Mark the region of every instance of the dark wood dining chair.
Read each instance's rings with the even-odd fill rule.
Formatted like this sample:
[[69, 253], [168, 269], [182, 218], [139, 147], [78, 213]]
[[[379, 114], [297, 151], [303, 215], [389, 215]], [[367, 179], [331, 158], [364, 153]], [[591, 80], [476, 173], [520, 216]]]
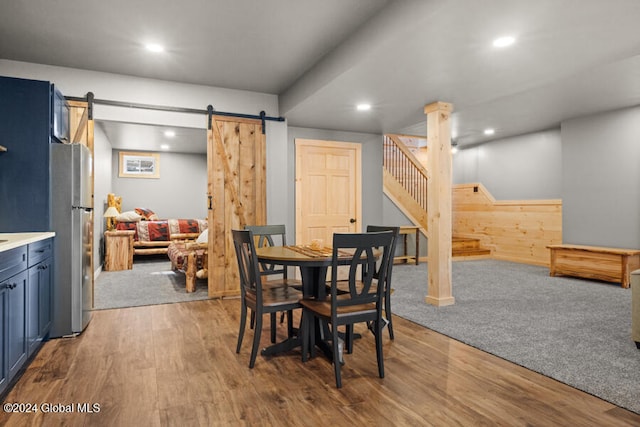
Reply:
[[[286, 246], [286, 227], [282, 224], [276, 225], [246, 225], [244, 230], [250, 230], [257, 241], [256, 247], [275, 246]], [[293, 286], [300, 291], [302, 287], [301, 281], [295, 280], [288, 280], [287, 267], [263, 262], [260, 262], [260, 270], [262, 276], [266, 276], [281, 275], [283, 281], [274, 281], [270, 280], [262, 282], [264, 287], [282, 286], [284, 283], [288, 286]], [[271, 342], [275, 344], [276, 336], [276, 314], [272, 313], [270, 317], [271, 338]], [[293, 320], [291, 312], [287, 312], [288, 327], [291, 329]], [[255, 313], [252, 313], [250, 325], [253, 329], [255, 321]], [[283, 322], [285, 313], [282, 313], [280, 321]]]
[[[263, 287], [262, 276], [255, 250], [254, 236], [250, 230], [232, 230], [233, 240], [239, 269], [241, 296], [242, 301], [239, 331], [236, 352], [240, 352], [246, 325], [247, 310], [251, 310], [255, 315], [254, 337], [249, 366], [250, 368], [254, 367], [260, 341], [262, 326], [262, 319], [264, 314], [274, 314], [278, 312], [288, 312], [301, 307], [299, 301], [302, 297], [302, 293], [281, 280], [272, 280], [274, 286]], [[288, 330], [290, 337], [293, 332], [290, 323]], [[275, 286], [278, 281], [280, 286]]]
[[[376, 280], [376, 285], [381, 284], [384, 288], [384, 313], [383, 321], [385, 322], [383, 328], [387, 325], [390, 339], [394, 341], [391, 306], [391, 281], [393, 266], [393, 260], [395, 253], [395, 249], [400, 229], [398, 226], [384, 226], [368, 225], [366, 231], [369, 232], [378, 232], [389, 231], [393, 233], [393, 237], [390, 249], [391, 255], [388, 260], [388, 264], [386, 270], [386, 277], [380, 278], [380, 262], [378, 262], [378, 269], [373, 273]], [[353, 347], [353, 338], [361, 336], [353, 334], [353, 327], [352, 325], [347, 328], [345, 335], [345, 351], [351, 354]], [[348, 282], [340, 281], [338, 284], [338, 293], [344, 293], [348, 292]], [[374, 333], [373, 325], [370, 321], [368, 324], [369, 329]], [[330, 284], [327, 291], [330, 292]]]
[[[309, 352], [315, 357], [315, 321], [320, 320], [330, 324], [336, 387], [341, 389], [341, 364], [338, 327], [345, 325], [348, 330], [355, 323], [372, 322], [375, 340], [378, 369], [380, 378], [384, 378], [384, 368], [382, 348], [382, 328], [383, 324], [382, 313], [384, 301], [384, 287], [377, 285], [376, 273], [381, 277], [386, 277], [394, 232], [386, 231], [377, 233], [334, 234], [331, 273], [331, 283], [330, 298], [323, 300], [307, 298], [300, 301], [303, 308], [303, 340], [302, 361], [306, 362]], [[347, 252], [353, 253], [347, 266], [348, 278], [346, 284], [347, 292], [343, 293], [338, 290], [339, 284], [344, 290], [345, 282], [338, 279], [339, 256]]]
[[400, 227], [396, 226], [384, 226], [368, 225], [366, 231], [369, 232], [377, 232], [390, 231], [393, 233], [393, 237], [390, 249], [391, 255], [388, 260], [388, 265], [386, 271], [386, 277], [382, 278], [379, 277], [379, 270], [374, 276], [378, 281], [384, 285], [384, 308], [386, 321], [390, 339], [394, 340], [391, 305], [391, 281], [394, 262], [395, 250], [399, 235]]

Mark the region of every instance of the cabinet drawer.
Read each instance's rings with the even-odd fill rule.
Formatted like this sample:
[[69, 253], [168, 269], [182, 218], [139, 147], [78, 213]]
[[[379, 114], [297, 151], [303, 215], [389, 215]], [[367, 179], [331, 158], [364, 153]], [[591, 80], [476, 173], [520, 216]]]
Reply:
[[8, 250], [9, 251], [0, 252], [0, 282], [26, 269], [27, 267], [27, 245]]
[[34, 265], [47, 258], [50, 258], [52, 253], [52, 239], [48, 239], [40, 241], [28, 245], [28, 266], [30, 267]]

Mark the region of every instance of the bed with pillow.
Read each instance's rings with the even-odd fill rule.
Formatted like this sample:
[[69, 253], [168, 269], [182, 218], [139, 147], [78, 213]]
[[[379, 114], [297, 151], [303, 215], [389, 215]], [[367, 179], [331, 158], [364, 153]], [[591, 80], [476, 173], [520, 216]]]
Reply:
[[135, 231], [134, 238], [134, 255], [166, 254], [168, 247], [172, 240], [172, 236], [179, 235], [180, 238], [187, 239], [195, 239], [208, 227], [206, 219], [159, 219], [155, 213], [147, 208], [136, 208], [132, 211], [125, 211], [115, 218], [115, 230], [131, 230]]

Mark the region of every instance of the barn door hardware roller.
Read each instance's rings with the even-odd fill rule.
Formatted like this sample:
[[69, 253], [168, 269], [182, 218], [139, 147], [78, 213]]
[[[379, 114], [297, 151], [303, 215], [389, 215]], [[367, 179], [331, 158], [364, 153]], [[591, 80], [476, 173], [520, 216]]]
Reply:
[[212, 123], [212, 115], [214, 114], [217, 116], [224, 116], [240, 118], [254, 119], [261, 120], [262, 124], [262, 133], [265, 134], [265, 121], [277, 121], [281, 122], [285, 121], [285, 117], [275, 117], [266, 115], [265, 111], [261, 111], [259, 115], [254, 115], [238, 113], [233, 113], [216, 111], [211, 104], [207, 107], [208, 121], [208, 129], [211, 129]]

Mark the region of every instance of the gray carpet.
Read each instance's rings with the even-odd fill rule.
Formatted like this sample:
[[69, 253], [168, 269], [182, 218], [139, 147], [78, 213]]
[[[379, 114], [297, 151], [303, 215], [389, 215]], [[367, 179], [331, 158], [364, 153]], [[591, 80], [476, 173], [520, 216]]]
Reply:
[[599, 397], [618, 406], [640, 413], [640, 353], [631, 338], [631, 290], [612, 284], [566, 277], [550, 277], [548, 268], [493, 260], [453, 262], [453, 291], [455, 306], [435, 307], [423, 302], [427, 292], [427, 265], [395, 265], [393, 272], [393, 313], [443, 334]]
[[196, 280], [196, 291], [192, 293], [186, 293], [186, 283], [184, 273], [171, 271], [171, 262], [165, 257], [151, 257], [143, 259], [135, 259], [132, 270], [114, 271], [102, 271], [96, 280], [94, 288], [94, 303], [95, 309], [106, 309], [180, 302], [208, 299], [208, 290], [206, 280]]

